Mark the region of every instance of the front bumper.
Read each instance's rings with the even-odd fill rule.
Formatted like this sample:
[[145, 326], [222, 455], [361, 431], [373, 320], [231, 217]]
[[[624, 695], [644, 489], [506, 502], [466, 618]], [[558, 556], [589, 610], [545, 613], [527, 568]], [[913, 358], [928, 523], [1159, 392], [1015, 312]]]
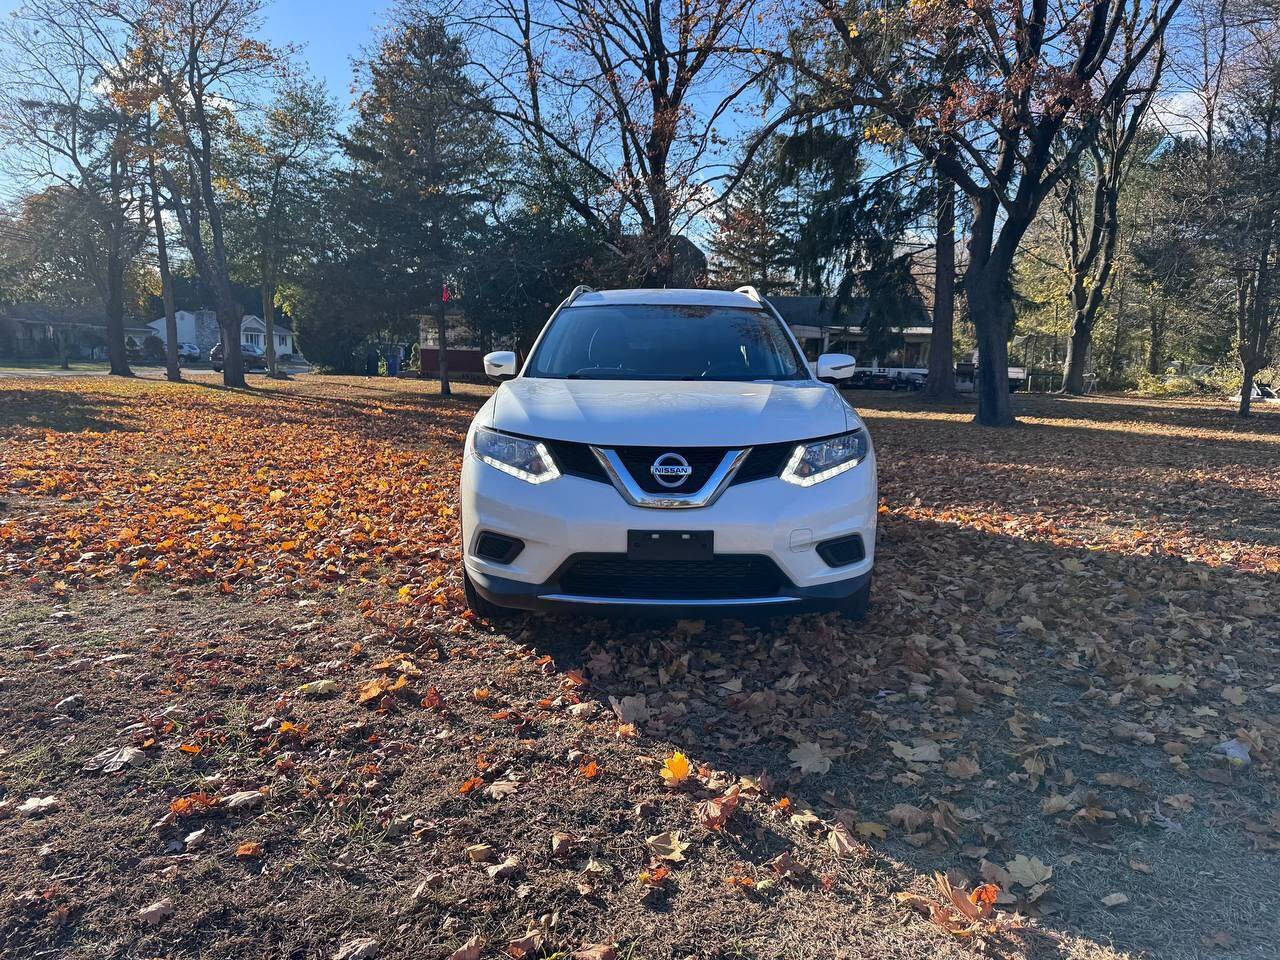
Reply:
[[[731, 486], [710, 506], [693, 509], [654, 509], [629, 505], [612, 485], [570, 475], [536, 486], [492, 468], [468, 454], [464, 459], [460, 484], [465, 568], [476, 591], [495, 604], [518, 609], [659, 612], [677, 615], [756, 608], [781, 612], [836, 607], [866, 586], [873, 568], [878, 504], [874, 452], [857, 467], [812, 487], [801, 488], [774, 477]], [[568, 567], [582, 555], [626, 555], [628, 530], [713, 531], [715, 556], [766, 557], [779, 571], [776, 589], [744, 595], [710, 589], [706, 595], [654, 595], [642, 589], [597, 594], [566, 589], [561, 582]], [[853, 534], [861, 536], [865, 556], [856, 562], [833, 568], [817, 554], [818, 543]], [[475, 555], [476, 539], [485, 531], [520, 539], [525, 546], [510, 563], [497, 563]]]
[[542, 584], [528, 584], [468, 570], [474, 588], [489, 601], [503, 607], [525, 610], [593, 615], [619, 614], [632, 616], [695, 617], [751, 613], [764, 614], [790, 614], [802, 612], [831, 610], [839, 607], [868, 585], [872, 575], [870, 571], [859, 576], [818, 587], [802, 588], [784, 585], [777, 593], [769, 596], [693, 598], [635, 596], [619, 597], [564, 592], [555, 580]]

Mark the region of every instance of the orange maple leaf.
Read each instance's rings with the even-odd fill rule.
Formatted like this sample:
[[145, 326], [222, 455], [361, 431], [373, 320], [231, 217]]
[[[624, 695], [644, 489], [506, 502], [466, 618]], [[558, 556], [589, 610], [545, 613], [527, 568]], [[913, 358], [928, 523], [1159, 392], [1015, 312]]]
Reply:
[[660, 775], [667, 785], [673, 787], [678, 785], [688, 778], [692, 772], [692, 768], [688, 758], [682, 753], [677, 751], [668, 757], [660, 771]]

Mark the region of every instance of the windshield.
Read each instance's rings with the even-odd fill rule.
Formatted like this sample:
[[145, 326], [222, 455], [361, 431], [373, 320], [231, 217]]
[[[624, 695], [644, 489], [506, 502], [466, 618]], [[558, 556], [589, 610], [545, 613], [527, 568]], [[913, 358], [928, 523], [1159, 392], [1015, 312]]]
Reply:
[[571, 379], [749, 381], [810, 379], [808, 369], [776, 318], [763, 310], [711, 306], [622, 304], [609, 306], [582, 306], [563, 309], [555, 318], [530, 361], [524, 376]]

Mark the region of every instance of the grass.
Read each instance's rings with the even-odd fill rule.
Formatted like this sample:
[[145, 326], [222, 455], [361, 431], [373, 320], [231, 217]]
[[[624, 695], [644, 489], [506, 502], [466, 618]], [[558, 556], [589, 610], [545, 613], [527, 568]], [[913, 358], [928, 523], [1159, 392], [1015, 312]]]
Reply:
[[[0, 357], [0, 371], [10, 370], [19, 371], [51, 371], [66, 372], [63, 367], [61, 361], [48, 359], [25, 359]], [[69, 371], [83, 373], [105, 371], [109, 369], [109, 364], [104, 361], [74, 361], [69, 364]]]

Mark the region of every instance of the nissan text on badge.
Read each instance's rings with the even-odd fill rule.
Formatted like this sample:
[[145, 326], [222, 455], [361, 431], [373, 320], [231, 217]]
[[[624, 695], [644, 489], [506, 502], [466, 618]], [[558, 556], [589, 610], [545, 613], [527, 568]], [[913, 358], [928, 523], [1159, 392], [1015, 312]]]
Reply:
[[599, 291], [579, 286], [552, 314], [521, 368], [513, 352], [488, 353], [485, 372], [501, 383], [469, 426], [461, 475], [463, 573], [467, 602], [477, 615], [494, 618], [512, 610], [655, 613], [674, 616], [773, 610], [837, 609], [860, 620], [869, 604], [877, 518], [877, 485], [874, 453], [867, 427], [834, 386], [855, 370], [852, 356], [824, 353], [811, 367], [778, 312], [750, 286], [734, 291], [642, 289]]

